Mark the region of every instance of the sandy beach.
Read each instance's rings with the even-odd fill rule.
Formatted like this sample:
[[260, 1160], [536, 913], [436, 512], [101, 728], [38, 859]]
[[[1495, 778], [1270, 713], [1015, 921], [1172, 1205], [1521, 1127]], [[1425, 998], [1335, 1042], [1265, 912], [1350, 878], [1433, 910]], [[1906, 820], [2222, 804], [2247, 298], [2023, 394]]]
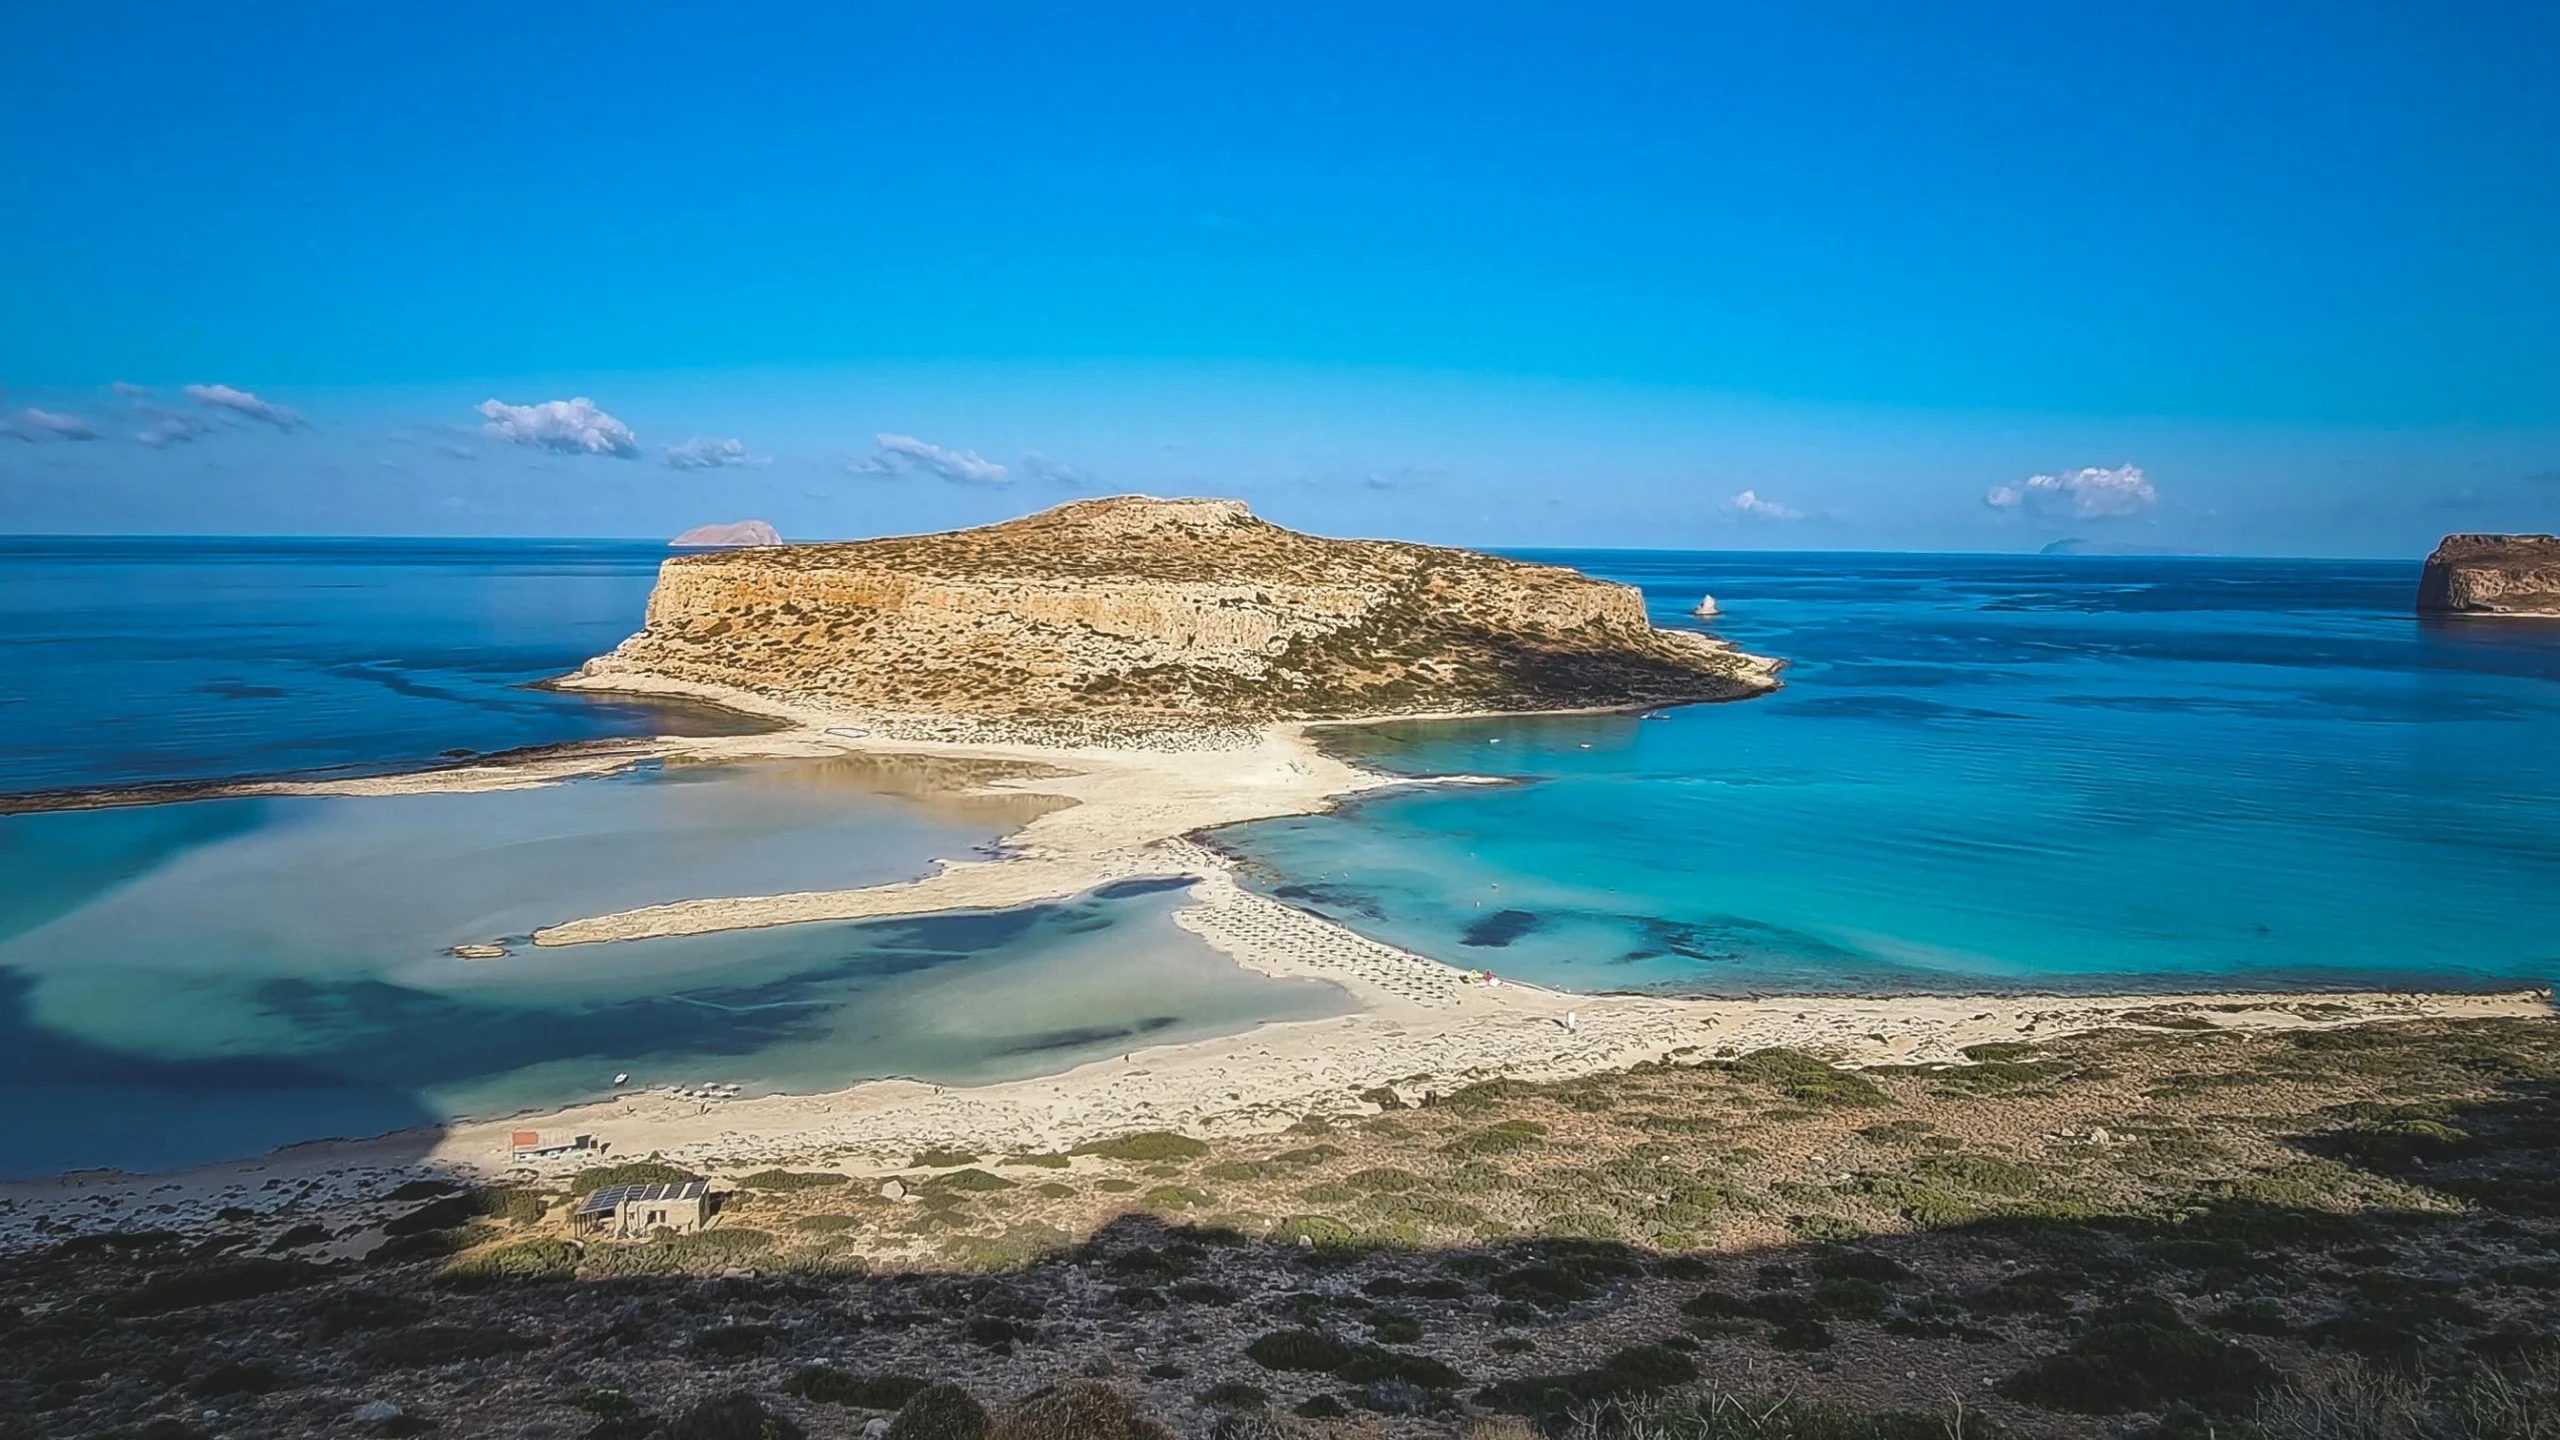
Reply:
[[[794, 923], [1008, 906], [1067, 897], [1122, 878], [1185, 876], [1193, 883], [1174, 920], [1240, 966], [1269, 976], [1328, 982], [1353, 999], [1354, 1013], [1134, 1051], [1057, 1074], [965, 1088], [883, 1079], [824, 1094], [709, 1100], [652, 1089], [543, 1116], [457, 1124], [438, 1133], [307, 1144], [252, 1161], [154, 1177], [102, 1171], [0, 1188], [0, 1240], [54, 1227], [125, 1223], [136, 1206], [178, 1226], [227, 1206], [363, 1206], [420, 1170], [482, 1179], [653, 1154], [717, 1173], [784, 1163], [883, 1174], [925, 1147], [1050, 1151], [1116, 1133], [1153, 1128], [1224, 1134], [1277, 1131], [1312, 1115], [1374, 1114], [1392, 1090], [1402, 1104], [1496, 1075], [1548, 1081], [1680, 1057], [1729, 1057], [1772, 1046], [1809, 1051], [1843, 1065], [1961, 1062], [1969, 1044], [2041, 1040], [2108, 1027], [2281, 1029], [2421, 1018], [2550, 1014], [2548, 994], [2354, 994], [1776, 998], [1721, 1000], [1563, 994], [1460, 970], [1377, 942], [1241, 887], [1226, 856], [1190, 837], [1216, 825], [1323, 810], [1348, 796], [1412, 782], [1362, 771], [1322, 753], [1302, 725], [1215, 732], [1150, 748], [1060, 747], [905, 722], [788, 709], [762, 698], [669, 682], [668, 690], [784, 720], [786, 728], [756, 736], [632, 743], [515, 770], [473, 766], [372, 780], [322, 782], [294, 793], [378, 794], [538, 785], [651, 760], [720, 760], [841, 753], [922, 754], [1005, 763], [984, 788], [1067, 799], [1011, 835], [1000, 859], [951, 861], [923, 880], [844, 891], [700, 899], [566, 921], [537, 933], [541, 946], [596, 946], [595, 963], [612, 964], [610, 941]], [[510, 1133], [529, 1126], [593, 1136], [598, 1148], [575, 1159], [525, 1165], [513, 1160]]]

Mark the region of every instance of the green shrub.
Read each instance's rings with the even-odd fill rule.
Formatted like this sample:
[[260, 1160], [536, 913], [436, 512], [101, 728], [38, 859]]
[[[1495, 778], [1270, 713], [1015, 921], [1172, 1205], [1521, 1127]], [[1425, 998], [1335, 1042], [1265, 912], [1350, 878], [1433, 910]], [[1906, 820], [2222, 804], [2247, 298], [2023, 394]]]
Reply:
[[266, 1248], [269, 1253], [279, 1253], [323, 1243], [332, 1238], [326, 1226], [305, 1222], [288, 1228], [276, 1237]]
[[704, 1178], [678, 1166], [655, 1161], [634, 1161], [590, 1168], [579, 1172], [571, 1180], [570, 1192], [573, 1197], [583, 1197], [609, 1186], [628, 1184], [667, 1183], [684, 1183]]
[[1260, 1387], [1241, 1381], [1226, 1381], [1214, 1385], [1196, 1396], [1200, 1403], [1220, 1408], [1246, 1410], [1257, 1409], [1267, 1406], [1270, 1400], [1269, 1393]]
[[[1097, 1381], [1079, 1380], [1037, 1393], [1013, 1406], [995, 1425], [990, 1440], [1171, 1440], [1170, 1432], [1119, 1391]], [[1180, 1367], [1158, 1366], [1158, 1378], [1180, 1378]]]
[[1985, 1194], [2015, 1196], [2031, 1193], [2037, 1187], [2037, 1173], [2030, 1167], [1996, 1157], [1968, 1154], [1951, 1154], [1923, 1158], [1914, 1168], [1915, 1173], [1924, 1179], [1946, 1187]]
[[579, 1273], [598, 1278], [671, 1274], [730, 1268], [771, 1249], [773, 1236], [761, 1230], [725, 1227], [688, 1234], [664, 1236], [644, 1244], [597, 1245], [584, 1251]]
[[985, 1272], [1017, 1269], [1068, 1247], [1071, 1238], [1055, 1227], [1033, 1224], [1013, 1227], [994, 1237], [968, 1235], [954, 1236], [942, 1243], [944, 1256], [963, 1268]]
[[1067, 1155], [1050, 1153], [1016, 1155], [999, 1162], [1005, 1165], [1028, 1166], [1050, 1169], [1065, 1169], [1070, 1167], [1071, 1161]]
[[882, 1440], [986, 1440], [993, 1423], [987, 1411], [968, 1391], [950, 1383], [935, 1383], [916, 1392], [898, 1410]]
[[480, 1216], [516, 1224], [528, 1224], [539, 1220], [547, 1207], [546, 1197], [540, 1193], [523, 1187], [492, 1187], [475, 1191], [473, 1195], [476, 1211]]
[[917, 1168], [943, 1168], [972, 1165], [980, 1158], [976, 1154], [962, 1150], [941, 1148], [929, 1148], [916, 1154], [910, 1161], [911, 1166]]
[[795, 1229], [812, 1234], [834, 1234], [855, 1228], [860, 1224], [858, 1217], [837, 1213], [825, 1213], [800, 1217], [793, 1222]]
[[1142, 1195], [1141, 1203], [1151, 1210], [1162, 1211], [1179, 1211], [1205, 1208], [1213, 1202], [1213, 1197], [1206, 1191], [1193, 1187], [1174, 1184], [1154, 1186]]
[[753, 1173], [738, 1179], [735, 1183], [741, 1187], [765, 1191], [786, 1192], [844, 1186], [850, 1183], [850, 1176], [832, 1172], [799, 1172], [776, 1168]]
[[1590, 1369], [1553, 1375], [1522, 1377], [1488, 1386], [1478, 1394], [1480, 1402], [1492, 1408], [1533, 1418], [1543, 1424], [1557, 1425], [1575, 1411], [1598, 1403], [1686, 1384], [1698, 1378], [1697, 1364], [1689, 1355], [1664, 1345], [1648, 1344], [1625, 1347]]
[[1016, 1188], [1016, 1183], [982, 1169], [965, 1168], [938, 1175], [922, 1181], [917, 1188], [924, 1194], [992, 1193]]
[[1194, 1159], [1206, 1154], [1210, 1148], [1199, 1140], [1171, 1132], [1156, 1131], [1132, 1133], [1076, 1146], [1070, 1153], [1132, 1163], [1147, 1163]]
[[1341, 1183], [1359, 1190], [1395, 1194], [1401, 1194], [1415, 1190], [1424, 1183], [1422, 1177], [1409, 1171], [1391, 1167], [1374, 1167], [1357, 1171], [1344, 1177]]
[[1423, 1328], [1419, 1320], [1404, 1312], [1380, 1309], [1371, 1313], [1369, 1320], [1371, 1337], [1382, 1344], [1410, 1344], [1420, 1341], [1423, 1335]]
[[1817, 1256], [1813, 1264], [1816, 1275], [1828, 1279], [1856, 1279], [1886, 1284], [1913, 1278], [1913, 1272], [1888, 1256], [1865, 1250], [1832, 1250]]
[[1319, 1144], [1282, 1152], [1272, 1158], [1275, 1163], [1304, 1167], [1309, 1167], [1342, 1157], [1346, 1152], [1329, 1144]]
[[542, 1341], [501, 1328], [425, 1325], [387, 1335], [365, 1346], [358, 1353], [358, 1358], [368, 1365], [384, 1368], [421, 1368], [496, 1357], [538, 1348]]
[[898, 1410], [932, 1383], [908, 1375], [857, 1376], [825, 1365], [809, 1365], [796, 1371], [781, 1385], [782, 1392], [813, 1403], [842, 1405], [875, 1410]]
[[1293, 1408], [1292, 1413], [1302, 1418], [1322, 1420], [1343, 1418], [1351, 1413], [1350, 1409], [1337, 1397], [1329, 1393], [1317, 1393]]
[[321, 1267], [298, 1261], [257, 1258], [218, 1262], [155, 1273], [138, 1286], [107, 1299], [109, 1313], [128, 1316], [156, 1315], [176, 1310], [258, 1297], [314, 1283], [327, 1274]]
[[1365, 1386], [1384, 1381], [1399, 1381], [1431, 1391], [1451, 1391], [1467, 1384], [1464, 1374], [1436, 1358], [1372, 1346], [1360, 1346], [1351, 1357], [1332, 1371], [1335, 1377], [1348, 1383]]
[[1265, 1368], [1275, 1370], [1328, 1373], [1358, 1355], [1359, 1347], [1333, 1336], [1306, 1328], [1268, 1332], [1246, 1346], [1246, 1356]]
[[2240, 1413], [2281, 1380], [2277, 1371], [2253, 1349], [2189, 1328], [2165, 1302], [2135, 1301], [2093, 1314], [2089, 1328], [2063, 1351], [2033, 1362], [2000, 1385], [2001, 1394], [2024, 1403], [2082, 1414], [2110, 1414], [2133, 1410], [2155, 1410], [2178, 1401], [2215, 1413]]
[[582, 1247], [572, 1242], [546, 1237], [525, 1240], [455, 1258], [438, 1277], [448, 1284], [486, 1284], [506, 1281], [532, 1282], [570, 1279], [582, 1257]]
[[1508, 1120], [1458, 1136], [1442, 1147], [1443, 1152], [1458, 1156], [1481, 1157], [1515, 1153], [1538, 1145], [1548, 1133], [1544, 1125], [1528, 1120]]
[[1730, 1063], [1731, 1072], [1739, 1079], [1771, 1088], [1803, 1104], [1836, 1107], [1869, 1106], [1887, 1103], [1887, 1096], [1869, 1080], [1853, 1072], [1840, 1070], [1814, 1057], [1783, 1048], [1757, 1050]]
[[1493, 1278], [1488, 1288], [1503, 1298], [1545, 1310], [1563, 1310], [1589, 1299], [1596, 1293], [1595, 1287], [1561, 1267], [1552, 1265], [1530, 1265], [1516, 1268]]
[[748, 1393], [735, 1391], [700, 1401], [677, 1413], [659, 1433], [666, 1440], [797, 1440], [802, 1432], [785, 1417], [773, 1414]]
[[1260, 1182], [1284, 1178], [1290, 1173], [1288, 1167], [1269, 1161], [1229, 1161], [1206, 1167], [1201, 1173], [1204, 1179], [1222, 1182]]
[[1337, 1219], [1321, 1215], [1296, 1215], [1282, 1218], [1273, 1228], [1269, 1237], [1276, 1244], [1311, 1246], [1317, 1248], [1339, 1248], [1354, 1245], [1357, 1241], [1357, 1234], [1350, 1226]]

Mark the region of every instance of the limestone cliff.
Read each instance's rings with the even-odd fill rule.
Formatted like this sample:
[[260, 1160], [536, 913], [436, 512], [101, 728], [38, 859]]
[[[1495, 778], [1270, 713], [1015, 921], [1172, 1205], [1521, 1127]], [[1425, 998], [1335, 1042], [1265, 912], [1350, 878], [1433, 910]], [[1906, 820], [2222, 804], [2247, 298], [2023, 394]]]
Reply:
[[882, 715], [1127, 718], [1227, 722], [1486, 710], [1516, 711], [1736, 698], [1773, 687], [1775, 666], [1695, 632], [1654, 629], [1636, 590], [1559, 568], [1410, 543], [1322, 539], [1265, 523], [1235, 500], [1116, 498], [1082, 501], [990, 527], [920, 536], [685, 555], [663, 564], [642, 631], [579, 672], [584, 683], [609, 685], [616, 676], [660, 676]]
[[2458, 534], [2447, 536], [2425, 563], [2416, 606], [2420, 614], [2560, 617], [2560, 537], [2549, 535]]

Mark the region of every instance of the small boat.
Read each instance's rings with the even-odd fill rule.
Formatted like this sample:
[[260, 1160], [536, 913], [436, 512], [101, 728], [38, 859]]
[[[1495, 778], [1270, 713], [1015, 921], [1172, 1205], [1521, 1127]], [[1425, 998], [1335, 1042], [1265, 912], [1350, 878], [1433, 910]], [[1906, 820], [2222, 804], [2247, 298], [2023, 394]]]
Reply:
[[617, 1072], [613, 1078], [612, 1083], [616, 1088], [628, 1084], [631, 1078], [629, 1072]]

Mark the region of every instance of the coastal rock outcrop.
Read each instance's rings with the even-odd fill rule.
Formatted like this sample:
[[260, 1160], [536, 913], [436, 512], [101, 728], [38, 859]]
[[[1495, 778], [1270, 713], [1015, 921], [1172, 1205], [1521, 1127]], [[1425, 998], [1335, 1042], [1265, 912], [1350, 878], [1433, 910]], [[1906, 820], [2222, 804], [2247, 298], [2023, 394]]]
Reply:
[[609, 689], [621, 677], [662, 677], [839, 709], [893, 715], [1158, 718], [1228, 722], [1655, 704], [1734, 698], [1775, 687], [1775, 666], [1700, 633], [1655, 629], [1637, 590], [1556, 567], [1419, 544], [1323, 539], [1268, 524], [1235, 500], [1128, 497], [1080, 501], [989, 527], [919, 536], [683, 555], [663, 564], [642, 632], [585, 666], [571, 683]]
[[2422, 575], [2416, 607], [2421, 615], [2560, 616], [2560, 536], [2523, 534], [2457, 534], [2447, 536], [2428, 558]]
[[689, 529], [670, 541], [670, 548], [719, 548], [769, 546], [782, 544], [782, 538], [773, 526], [759, 518], [735, 522], [708, 524]]

